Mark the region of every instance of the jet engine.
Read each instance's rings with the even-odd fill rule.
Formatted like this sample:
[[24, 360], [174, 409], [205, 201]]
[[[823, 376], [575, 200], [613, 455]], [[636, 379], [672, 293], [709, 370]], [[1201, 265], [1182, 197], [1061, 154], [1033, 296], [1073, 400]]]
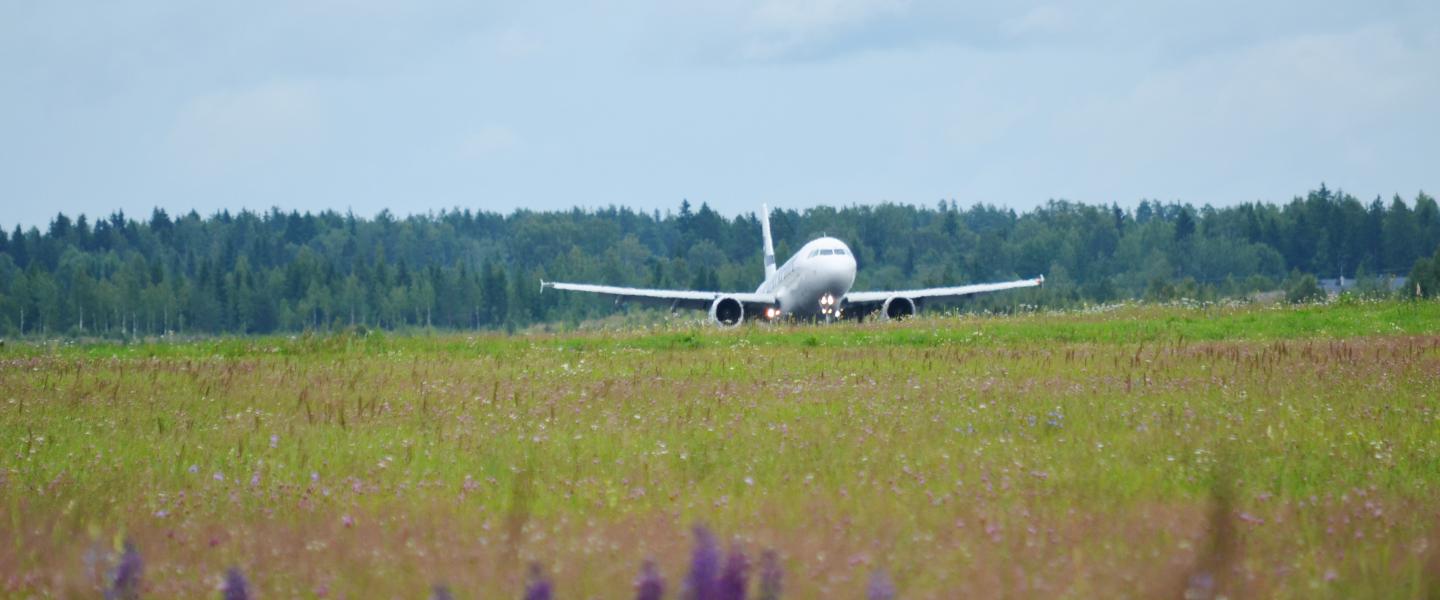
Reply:
[[709, 316], [711, 320], [722, 326], [737, 326], [743, 322], [745, 315], [743, 303], [732, 297], [723, 296], [714, 300], [709, 309]]
[[883, 303], [881, 311], [885, 318], [890, 319], [902, 319], [916, 314], [917, 310], [915, 302], [908, 298], [900, 296], [892, 296]]

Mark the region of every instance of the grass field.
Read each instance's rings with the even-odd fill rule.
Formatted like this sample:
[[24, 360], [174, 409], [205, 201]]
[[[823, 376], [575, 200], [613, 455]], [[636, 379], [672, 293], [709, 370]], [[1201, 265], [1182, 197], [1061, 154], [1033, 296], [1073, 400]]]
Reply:
[[654, 557], [673, 593], [684, 577], [694, 522], [752, 553], [774, 548], [784, 568], [786, 598], [861, 598], [872, 571], [885, 569], [903, 597], [1177, 597], [1221, 593], [1233, 597], [1435, 597], [1440, 580], [1440, 304], [1360, 303], [1310, 307], [1123, 307], [1082, 313], [916, 319], [910, 322], [716, 329], [704, 327], [540, 335], [340, 335], [131, 344], [7, 344], [0, 356], [0, 595], [96, 597], [123, 539], [132, 539], [144, 558], [146, 598], [212, 596], [225, 569], [238, 565], [261, 597], [417, 598], [444, 581], [461, 597], [519, 598], [529, 562], [542, 564], [561, 598], [628, 598], [641, 561]]

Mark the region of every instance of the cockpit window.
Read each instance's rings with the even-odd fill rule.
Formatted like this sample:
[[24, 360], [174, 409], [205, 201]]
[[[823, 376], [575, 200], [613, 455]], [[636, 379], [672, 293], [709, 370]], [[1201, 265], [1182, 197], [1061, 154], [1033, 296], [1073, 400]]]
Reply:
[[820, 255], [824, 256], [825, 255], [832, 255], [834, 254], [834, 250], [830, 249], [821, 249], [820, 251]]
[[818, 249], [814, 250], [812, 250], [812, 252], [807, 257], [812, 258], [818, 255], [821, 251]]
[[847, 253], [845, 249], [840, 249], [838, 248], [834, 250], [834, 254], [837, 255], [846, 255]]

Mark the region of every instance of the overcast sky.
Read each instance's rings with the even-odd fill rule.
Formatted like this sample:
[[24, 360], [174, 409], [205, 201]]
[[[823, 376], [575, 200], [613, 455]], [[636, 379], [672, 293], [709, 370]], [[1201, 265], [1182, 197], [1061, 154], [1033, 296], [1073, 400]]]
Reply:
[[1366, 198], [1440, 188], [1440, 1], [942, 2], [891, 0], [745, 0], [485, 3], [456, 0], [294, 0], [245, 2], [0, 0], [0, 226], [45, 225], [56, 212], [148, 216], [152, 207], [206, 214], [225, 208], [423, 212], [453, 207], [504, 211], [616, 205], [673, 211], [684, 197], [734, 215], [765, 203], [787, 207], [891, 201], [932, 205], [942, 198], [1028, 208], [1054, 198], [1134, 206], [1142, 197], [1222, 205], [1253, 200], [1282, 201], [1324, 182]]

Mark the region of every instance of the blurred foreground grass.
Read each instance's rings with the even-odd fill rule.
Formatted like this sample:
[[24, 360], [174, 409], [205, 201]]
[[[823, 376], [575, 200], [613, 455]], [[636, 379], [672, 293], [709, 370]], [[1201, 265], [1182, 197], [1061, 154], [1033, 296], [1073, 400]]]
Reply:
[[90, 345], [8, 345], [0, 356], [0, 591], [7, 595], [95, 595], [121, 538], [132, 537], [146, 556], [148, 597], [193, 597], [210, 594], [227, 566], [240, 565], [262, 597], [418, 597], [434, 582], [445, 581], [462, 597], [518, 597], [526, 562], [546, 564], [562, 597], [624, 597], [643, 558], [654, 556], [675, 590], [682, 575], [690, 523], [703, 521], [751, 549], [775, 548], [784, 562], [788, 597], [861, 597], [870, 570], [886, 568], [906, 598], [972, 596], [1177, 597], [1202, 570], [1223, 593], [1283, 597], [1421, 597], [1440, 588], [1440, 303], [1362, 303], [1302, 308], [1123, 307], [1084, 313], [918, 319], [910, 322], [716, 329], [694, 327], [541, 335], [338, 335]]

